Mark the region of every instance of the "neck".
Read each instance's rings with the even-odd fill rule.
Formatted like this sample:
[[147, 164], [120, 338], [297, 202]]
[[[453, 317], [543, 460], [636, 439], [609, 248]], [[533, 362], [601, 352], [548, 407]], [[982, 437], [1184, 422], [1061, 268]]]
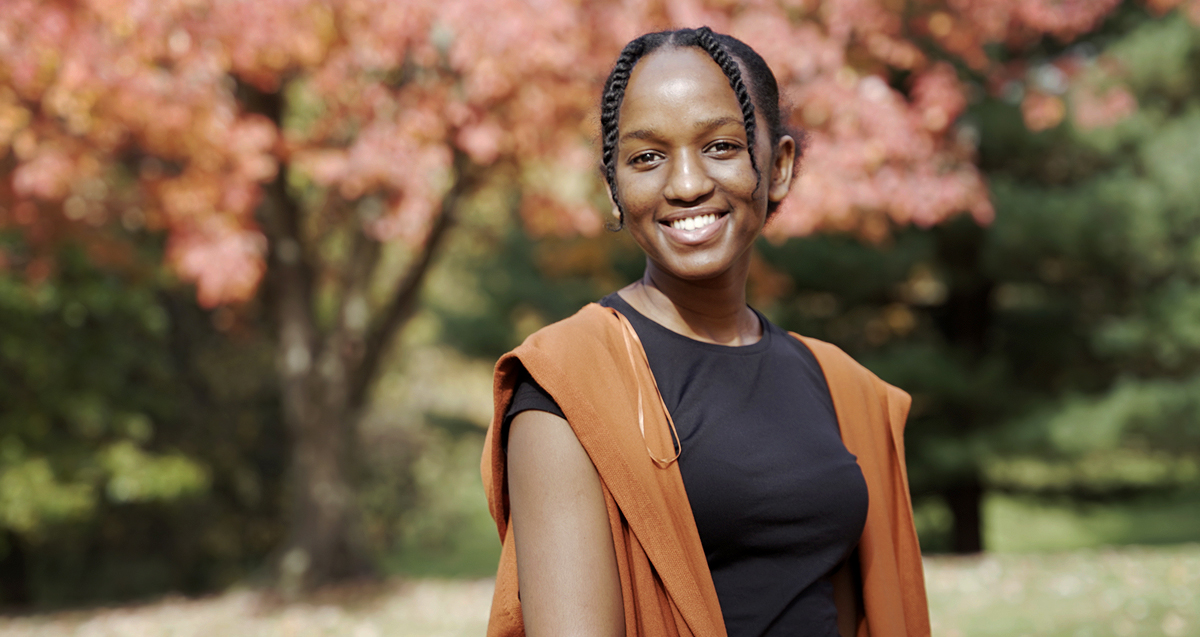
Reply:
[[643, 315], [677, 333], [699, 341], [731, 346], [749, 345], [758, 341], [762, 335], [762, 327], [757, 316], [746, 304], [746, 283], [749, 267], [738, 267], [713, 279], [698, 281], [683, 280], [667, 274], [648, 261], [645, 272], [641, 280], [626, 287], [618, 293]]

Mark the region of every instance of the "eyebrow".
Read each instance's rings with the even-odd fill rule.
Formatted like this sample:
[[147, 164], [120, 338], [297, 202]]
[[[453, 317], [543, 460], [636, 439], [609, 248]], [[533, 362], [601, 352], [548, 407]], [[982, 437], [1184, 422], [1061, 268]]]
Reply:
[[[701, 121], [694, 126], [695, 130], [699, 132], [708, 132], [729, 125], [733, 124], [744, 127], [744, 123], [741, 119], [727, 116], [722, 116]], [[619, 138], [619, 141], [624, 141], [630, 139], [644, 140], [657, 138], [659, 135], [654, 129], [637, 129], [626, 133]]]

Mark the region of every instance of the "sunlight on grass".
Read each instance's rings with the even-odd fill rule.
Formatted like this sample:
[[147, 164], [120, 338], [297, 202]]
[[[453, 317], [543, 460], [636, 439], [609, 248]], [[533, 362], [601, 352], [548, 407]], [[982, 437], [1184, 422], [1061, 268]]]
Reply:
[[927, 583], [934, 634], [940, 637], [1127, 637], [1154, 636], [1181, 637], [1200, 634], [1200, 544], [1166, 548], [1136, 548], [1085, 550], [1057, 554], [989, 555], [968, 558], [943, 556], [926, 559]]
[[484, 634], [493, 586], [490, 580], [464, 581], [397, 581], [385, 585], [327, 591], [305, 602], [281, 605], [270, 596], [250, 591], [236, 591], [212, 598], [197, 600], [170, 599], [147, 605], [82, 612], [71, 612], [21, 618], [0, 618], [0, 635], [7, 637], [204, 637], [216, 636], [257, 637], [473, 637]]
[[[1106, 549], [1021, 555], [994, 554], [968, 558], [943, 556], [926, 558], [926, 576], [934, 636], [941, 637], [1186, 637], [1200, 634], [1200, 543], [1170, 547]], [[13, 637], [196, 637], [212, 635], [308, 637], [328, 636], [365, 637], [464, 637], [484, 634], [492, 592], [492, 580], [395, 580], [382, 584], [328, 590], [299, 603], [281, 604], [270, 595], [238, 589], [215, 597], [196, 600], [169, 598], [153, 604], [0, 619], [0, 636]]]

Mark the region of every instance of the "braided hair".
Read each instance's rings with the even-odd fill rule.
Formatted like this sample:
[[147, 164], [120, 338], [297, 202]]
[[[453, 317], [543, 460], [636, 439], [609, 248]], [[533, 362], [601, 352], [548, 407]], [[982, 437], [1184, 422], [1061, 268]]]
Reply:
[[[637, 62], [648, 54], [665, 46], [699, 48], [709, 55], [726, 76], [742, 111], [743, 123], [747, 137], [751, 166], [756, 175], [756, 189], [761, 183], [762, 175], [753, 152], [758, 128], [755, 106], [757, 102], [773, 147], [790, 130], [782, 123], [777, 81], [766, 62], [748, 45], [731, 36], [715, 33], [708, 26], [695, 29], [683, 29], [645, 34], [628, 43], [620, 53], [606, 81], [601, 100], [602, 171], [618, 213], [618, 230], [623, 226], [624, 212], [617, 194], [615, 157], [618, 139], [619, 113], [630, 77]], [[778, 202], [769, 202], [768, 214], [777, 210]], [[794, 133], [798, 145], [797, 162], [802, 134]], [[743, 78], [743, 68], [751, 80], [748, 84]]]

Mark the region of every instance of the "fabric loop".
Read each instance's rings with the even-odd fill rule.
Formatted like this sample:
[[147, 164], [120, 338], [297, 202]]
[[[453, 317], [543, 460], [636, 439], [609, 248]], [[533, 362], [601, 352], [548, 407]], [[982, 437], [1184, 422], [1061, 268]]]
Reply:
[[642, 359], [658, 398], [658, 402], [666, 418], [672, 436], [675, 453], [671, 458], [665, 459], [656, 457], [646, 441], [644, 418], [643, 396], [640, 383], [635, 383], [638, 388], [637, 394], [638, 418], [639, 428], [649, 456], [659, 468], [667, 468], [680, 457], [682, 446], [673, 419], [662, 398], [643, 346], [636, 331], [625, 317], [616, 309], [608, 308], [617, 318], [623, 328], [622, 332], [627, 353], [636, 378], [638, 373], [638, 367], [634, 355], [634, 348], [631, 341], [636, 342]]

